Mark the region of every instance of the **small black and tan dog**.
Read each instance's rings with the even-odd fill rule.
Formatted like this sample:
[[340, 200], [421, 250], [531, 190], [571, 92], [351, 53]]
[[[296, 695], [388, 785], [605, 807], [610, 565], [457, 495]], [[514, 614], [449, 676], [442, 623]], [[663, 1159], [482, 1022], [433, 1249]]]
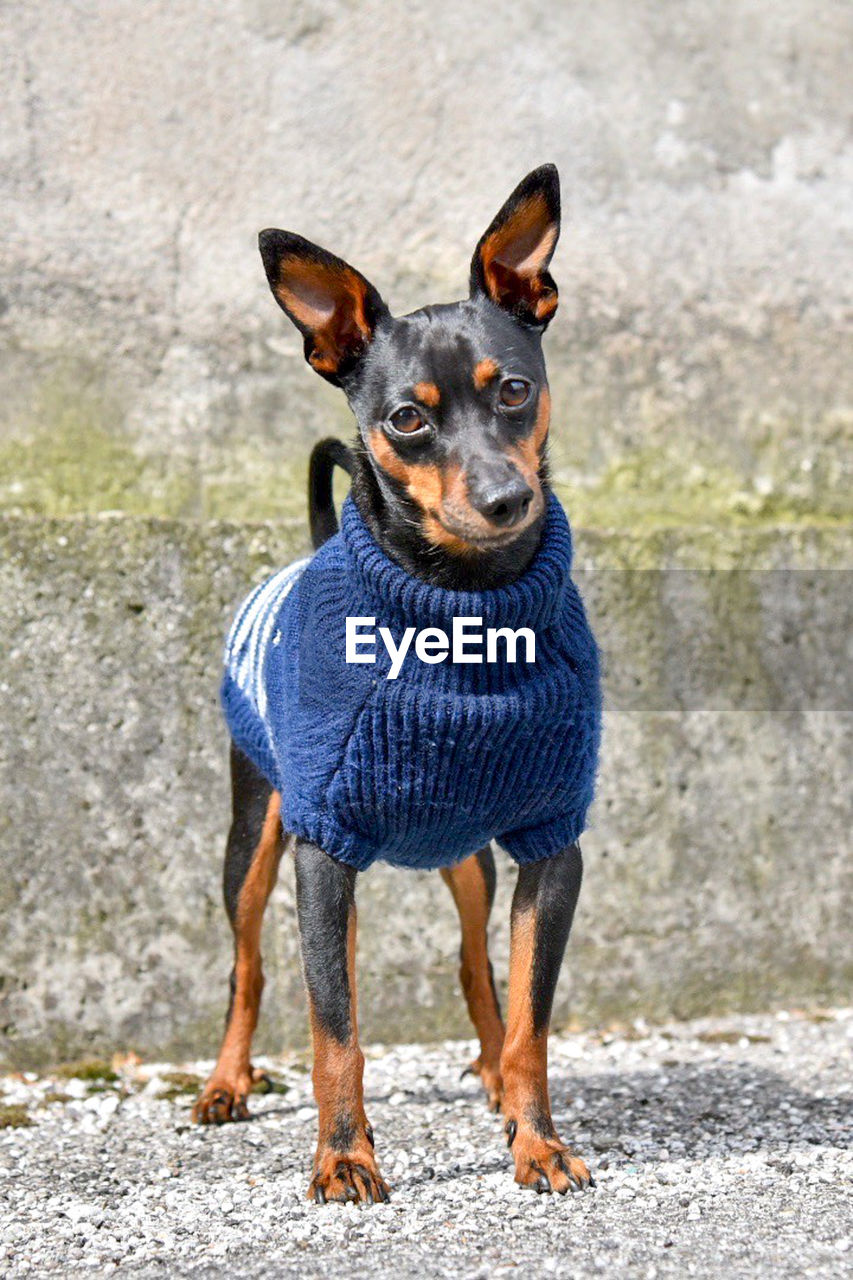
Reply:
[[[512, 583], [532, 561], [541, 537], [548, 482], [546, 458], [550, 403], [540, 338], [557, 307], [557, 290], [548, 268], [559, 235], [559, 182], [555, 167], [546, 164], [523, 179], [481, 238], [473, 255], [469, 299], [393, 319], [377, 291], [350, 265], [294, 234], [269, 229], [259, 236], [262, 256], [273, 294], [304, 337], [307, 360], [319, 374], [343, 389], [359, 425], [353, 449], [329, 440], [316, 447], [311, 461], [309, 485], [311, 528], [316, 547], [337, 531], [331, 480], [335, 463], [351, 472], [353, 500], [377, 543], [407, 572], [437, 586], [482, 591]], [[518, 1183], [542, 1191], [578, 1191], [592, 1182], [588, 1168], [556, 1134], [551, 1117], [547, 1076], [547, 1037], [554, 991], [581, 884], [582, 857], [576, 842], [555, 855], [520, 866], [512, 907], [510, 976], [506, 1027], [502, 1018], [487, 950], [487, 926], [495, 888], [495, 864], [489, 847], [442, 871], [461, 921], [461, 982], [481, 1048], [472, 1069], [480, 1076], [492, 1109], [502, 1111]], [[295, 840], [298, 913], [314, 1049], [313, 1081], [319, 1110], [319, 1140], [308, 1194], [317, 1200], [385, 1201], [389, 1192], [376, 1163], [373, 1134], [364, 1109], [356, 1008], [354, 871], [304, 839]], [[226, 1031], [217, 1064], [193, 1112], [201, 1124], [244, 1119], [255, 1075], [249, 1060], [263, 982], [259, 947], [262, 919], [284, 846], [278, 794], [238, 748], [232, 747], [233, 816], [224, 869], [225, 902], [236, 942]]]

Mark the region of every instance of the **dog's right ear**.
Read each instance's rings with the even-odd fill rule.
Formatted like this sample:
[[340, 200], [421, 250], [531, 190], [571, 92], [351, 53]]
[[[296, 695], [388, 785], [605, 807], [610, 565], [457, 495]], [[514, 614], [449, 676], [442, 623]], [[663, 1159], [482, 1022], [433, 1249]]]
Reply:
[[259, 234], [259, 247], [269, 283], [276, 300], [303, 335], [306, 359], [320, 375], [337, 386], [360, 360], [373, 337], [377, 326], [390, 313], [378, 292], [361, 274], [342, 260], [296, 234], [268, 228]]

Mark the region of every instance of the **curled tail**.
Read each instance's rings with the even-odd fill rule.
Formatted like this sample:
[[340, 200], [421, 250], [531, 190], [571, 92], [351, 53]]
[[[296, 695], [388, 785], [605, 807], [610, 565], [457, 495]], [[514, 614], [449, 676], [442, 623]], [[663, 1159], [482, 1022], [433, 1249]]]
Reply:
[[353, 467], [353, 457], [349, 447], [335, 438], [326, 438], [315, 445], [310, 456], [308, 486], [309, 523], [313, 547], [317, 549], [338, 531], [338, 522], [333, 499], [333, 471], [336, 464], [352, 477]]

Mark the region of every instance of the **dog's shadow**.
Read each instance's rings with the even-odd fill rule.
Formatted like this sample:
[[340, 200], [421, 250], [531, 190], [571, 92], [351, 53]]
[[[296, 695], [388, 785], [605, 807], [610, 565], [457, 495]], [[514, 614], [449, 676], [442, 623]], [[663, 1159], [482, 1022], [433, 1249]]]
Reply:
[[[674, 1159], [705, 1159], [715, 1140], [739, 1139], [744, 1151], [758, 1150], [786, 1161], [792, 1139], [803, 1145], [853, 1149], [853, 1108], [849, 1094], [814, 1096], [767, 1067], [737, 1061], [723, 1064], [671, 1064], [662, 1071], [633, 1071], [591, 1074], [559, 1062], [551, 1069], [551, 1093], [555, 1128], [565, 1139], [580, 1148], [593, 1165], [599, 1162], [656, 1164]], [[471, 1096], [472, 1106], [481, 1100], [478, 1094], [460, 1089], [440, 1095], [451, 1105], [463, 1096]], [[478, 1166], [482, 1172], [503, 1167], [504, 1161], [487, 1159]], [[437, 1101], [436, 1095], [409, 1093], [412, 1103]]]
[[[555, 1125], [565, 1137], [590, 1143], [593, 1159], [651, 1165], [675, 1159], [706, 1159], [717, 1141], [724, 1141], [728, 1150], [759, 1151], [786, 1159], [791, 1142], [847, 1149], [853, 1147], [850, 1096], [845, 1094], [815, 1096], [768, 1068], [737, 1060], [729, 1063], [671, 1064], [662, 1070], [590, 1075], [576, 1074], [561, 1064], [552, 1072]], [[575, 1107], [572, 1099], [583, 1099], [583, 1109]]]
[[[557, 1061], [551, 1068], [551, 1093], [555, 1126], [561, 1135], [580, 1149], [591, 1163], [640, 1161], [644, 1166], [674, 1159], [704, 1159], [713, 1140], [740, 1138], [745, 1148], [787, 1155], [792, 1135], [800, 1143], [850, 1149], [853, 1145], [850, 1096], [843, 1094], [818, 1097], [800, 1089], [772, 1070], [740, 1061], [722, 1064], [672, 1064], [659, 1071], [634, 1071], [585, 1074], [580, 1063], [576, 1067]], [[476, 1080], [460, 1081], [458, 1086], [432, 1089], [400, 1090], [406, 1097], [398, 1106], [416, 1113], [422, 1106], [429, 1109], [428, 1131], [442, 1105], [455, 1112], [459, 1100], [469, 1100], [472, 1109], [483, 1108], [483, 1118], [494, 1125], [494, 1146], [486, 1135], [475, 1165], [482, 1175], [505, 1169], [501, 1119], [485, 1111], [483, 1095]], [[412, 1167], [406, 1183], [453, 1180], [468, 1168], [464, 1161], [444, 1171]], [[298, 1108], [282, 1101], [265, 1107], [255, 1118], [261, 1122], [295, 1115]], [[368, 1091], [366, 1102], [373, 1112], [386, 1107], [393, 1088]]]

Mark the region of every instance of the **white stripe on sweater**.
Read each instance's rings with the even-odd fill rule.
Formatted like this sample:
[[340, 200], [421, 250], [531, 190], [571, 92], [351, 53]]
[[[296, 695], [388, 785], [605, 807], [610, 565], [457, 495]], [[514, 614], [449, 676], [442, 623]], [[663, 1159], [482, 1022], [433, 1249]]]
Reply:
[[263, 719], [266, 699], [262, 683], [263, 661], [280, 606], [311, 559], [304, 558], [289, 565], [258, 586], [251, 594], [239, 612], [228, 635], [225, 648], [225, 666], [230, 676], [258, 710]]

